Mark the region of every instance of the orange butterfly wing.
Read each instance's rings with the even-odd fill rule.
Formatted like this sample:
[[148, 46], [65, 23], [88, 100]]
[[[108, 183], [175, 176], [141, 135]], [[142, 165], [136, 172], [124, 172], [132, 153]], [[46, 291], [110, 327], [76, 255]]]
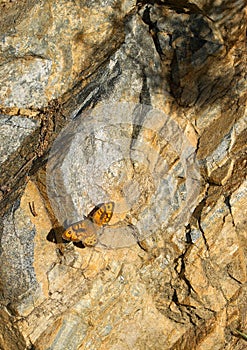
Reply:
[[113, 214], [114, 206], [114, 202], [110, 202], [106, 203], [102, 203], [98, 205], [89, 213], [88, 217], [71, 225], [66, 229], [62, 235], [62, 238], [68, 241], [77, 242], [81, 241], [84, 245], [89, 246], [94, 246], [97, 242], [97, 230], [96, 226], [103, 226], [107, 224], [111, 219]]
[[99, 204], [89, 213], [88, 218], [94, 223], [99, 226], [103, 226], [107, 224], [111, 219], [113, 214], [115, 204], [113, 203], [115, 202], [110, 202], [106, 203], [103, 203]]
[[62, 235], [62, 238], [69, 241], [76, 242], [80, 242], [80, 241], [85, 245], [90, 246], [94, 246], [97, 242], [97, 237], [96, 228], [92, 221], [90, 219], [86, 218], [86, 219], [80, 221], [73, 224], [66, 229]]

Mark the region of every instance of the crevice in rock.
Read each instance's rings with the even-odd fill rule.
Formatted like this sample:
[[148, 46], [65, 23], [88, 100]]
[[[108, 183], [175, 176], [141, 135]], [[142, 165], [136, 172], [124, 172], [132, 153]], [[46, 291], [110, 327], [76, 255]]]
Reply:
[[189, 224], [184, 228], [186, 229], [185, 234], [186, 243], [189, 244], [193, 244], [192, 236], [191, 235], [191, 230], [192, 232], [191, 227], [191, 225]]
[[[184, 261], [187, 252], [187, 248], [186, 251], [178, 257], [175, 261], [176, 265], [175, 264], [175, 269], [178, 274], [179, 278], [183, 280], [187, 286], [188, 290], [188, 294], [191, 294], [192, 290], [195, 294], [197, 294], [190, 282], [185, 275], [185, 266], [186, 268], [185, 259]], [[179, 270], [181, 271], [178, 271], [178, 267], [179, 265]], [[178, 263], [181, 262], [181, 264]]]
[[243, 285], [242, 282], [232, 275], [232, 274], [229, 270], [229, 268], [227, 268], [227, 273], [231, 279], [232, 279], [240, 285]]
[[157, 52], [162, 60], [164, 56], [159, 40], [158, 35], [159, 30], [157, 26], [157, 21], [153, 22], [152, 21], [150, 15], [150, 10], [151, 6], [146, 5], [145, 7], [144, 5], [144, 10], [141, 17], [142, 17], [143, 22], [149, 27], [149, 32], [152, 38]]
[[193, 213], [193, 217], [195, 217], [197, 221], [198, 225], [198, 227], [202, 235], [203, 240], [207, 250], [208, 251], [210, 250], [209, 245], [206, 238], [204, 231], [202, 227], [201, 217], [203, 209], [207, 206], [206, 205], [207, 193], [206, 193], [204, 198], [199, 204], [196, 208]]
[[230, 201], [231, 197], [230, 199], [230, 195], [229, 195], [225, 197], [225, 201], [224, 202], [228, 208], [232, 219], [232, 223], [235, 228], [236, 225], [235, 224], [233, 215], [231, 206]]

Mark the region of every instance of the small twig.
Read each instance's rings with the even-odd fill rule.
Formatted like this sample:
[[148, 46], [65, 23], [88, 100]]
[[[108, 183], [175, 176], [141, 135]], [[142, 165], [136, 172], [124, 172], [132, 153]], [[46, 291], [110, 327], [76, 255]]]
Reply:
[[247, 334], [244, 333], [236, 329], [236, 330], [233, 331], [235, 332], [239, 335], [245, 340], [247, 341]]
[[34, 202], [33, 200], [31, 204], [31, 202], [29, 202], [29, 207], [30, 211], [34, 217], [38, 216], [38, 215], [35, 209]]

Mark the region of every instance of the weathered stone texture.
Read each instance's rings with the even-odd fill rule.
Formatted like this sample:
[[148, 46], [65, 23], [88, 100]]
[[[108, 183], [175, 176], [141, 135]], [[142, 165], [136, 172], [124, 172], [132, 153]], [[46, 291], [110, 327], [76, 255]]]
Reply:
[[133, 1], [113, 1], [102, 3], [98, 1], [66, 1], [49, 1], [33, 2], [33, 6], [29, 8], [28, 14], [13, 27], [2, 33], [1, 43], [1, 67], [0, 74], [1, 88], [0, 92], [1, 96], [0, 101], [4, 106], [34, 107], [41, 107], [71, 88], [80, 74], [86, 76], [91, 74], [124, 40], [124, 15], [135, 5]]
[[[1, 1], [0, 105], [1, 219], [0, 242], [0, 348], [6, 350], [36, 349], [41, 350], [80, 349], [139, 350], [152, 349], [241, 350], [246, 347], [247, 323], [246, 313], [247, 297], [246, 281], [247, 233], [247, 176], [246, 47], [246, 5], [244, 1], [150, 1], [58, 1]], [[97, 204], [111, 200], [116, 204], [110, 224], [97, 232], [99, 244], [94, 247], [85, 247], [80, 243], [65, 243], [61, 236], [65, 219], [69, 223], [83, 219]]]

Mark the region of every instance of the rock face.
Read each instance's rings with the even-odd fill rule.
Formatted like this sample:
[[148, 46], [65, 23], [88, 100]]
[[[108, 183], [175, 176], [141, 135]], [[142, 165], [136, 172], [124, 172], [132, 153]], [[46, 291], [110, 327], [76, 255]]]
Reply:
[[[30, 106], [41, 107], [47, 104], [52, 99], [56, 98], [73, 86], [75, 79], [83, 72], [84, 78], [92, 73], [109, 55], [113, 51], [124, 41], [123, 18], [134, 5], [133, 0], [120, 2], [114, 0], [104, 3], [97, 1], [77, 2], [69, 1], [65, 3], [58, 1], [51, 1], [33, 2], [29, 5], [28, 14], [13, 27], [9, 26], [2, 35], [1, 69], [0, 73], [1, 89], [1, 103], [5, 106], [32, 107]], [[20, 13], [24, 8], [20, 7]]]
[[[3, 25], [1, 29], [0, 104], [1, 219], [0, 348], [5, 350], [24, 349], [112, 349], [244, 349], [246, 341], [246, 259], [247, 176], [246, 54], [246, 6], [244, 1], [167, 1], [95, 1], [65, 2], [59, 1], [0, 2]], [[108, 225], [97, 227], [98, 244], [92, 247], [61, 240], [64, 227], [81, 220], [99, 204], [114, 201], [114, 213]]]
[[188, 221], [195, 207], [200, 191], [200, 179], [199, 164], [196, 159], [195, 154], [196, 149], [191, 144], [177, 124], [167, 115], [161, 111], [142, 104], [117, 102], [95, 108], [92, 114], [87, 113], [79, 116], [66, 127], [56, 140], [52, 148], [47, 166], [47, 185], [50, 202], [60, 223], [67, 220], [71, 223], [79, 221], [90, 206], [110, 201], [114, 202], [114, 215], [110, 225], [101, 233], [99, 243], [114, 248], [118, 248], [135, 244], [136, 240], [141, 241], [161, 229], [175, 231], [184, 223]]

